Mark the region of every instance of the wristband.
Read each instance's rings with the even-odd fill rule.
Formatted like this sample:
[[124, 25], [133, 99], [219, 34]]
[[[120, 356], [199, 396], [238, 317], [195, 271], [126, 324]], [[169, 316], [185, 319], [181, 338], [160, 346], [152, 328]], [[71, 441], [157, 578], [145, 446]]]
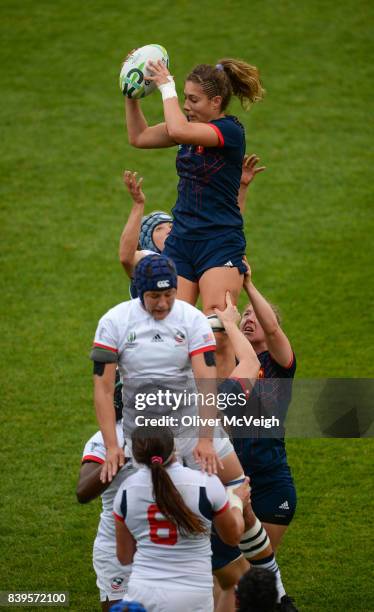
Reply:
[[163, 83], [158, 86], [158, 88], [161, 93], [163, 101], [164, 101], [170, 98], [177, 97], [177, 94], [173, 77], [170, 75], [167, 77], [169, 82], [167, 83]]
[[238, 508], [242, 513], [243, 511], [243, 503], [239, 496], [234, 493], [232, 489], [231, 490], [230, 488], [226, 490], [229, 502], [230, 508]]

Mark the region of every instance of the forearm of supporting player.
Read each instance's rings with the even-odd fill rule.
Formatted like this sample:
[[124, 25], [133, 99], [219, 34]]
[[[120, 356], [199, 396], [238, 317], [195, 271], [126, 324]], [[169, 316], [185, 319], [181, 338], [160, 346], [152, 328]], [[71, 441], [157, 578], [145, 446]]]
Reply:
[[119, 250], [119, 258], [121, 263], [127, 270], [132, 267], [136, 251], [138, 247], [139, 238], [142, 218], [144, 213], [144, 206], [138, 204], [132, 208], [127, 222], [120, 237]]
[[238, 204], [242, 215], [244, 214], [245, 210], [246, 201], [249, 184], [248, 185], [241, 183], [240, 182], [240, 186], [238, 196]]
[[254, 285], [251, 281], [246, 289], [257, 318], [261, 325], [266, 335], [273, 336], [280, 327], [275, 314], [271, 306]]
[[118, 446], [116, 430], [115, 412], [113, 408], [113, 392], [106, 391], [102, 388], [95, 388], [95, 402], [96, 416], [104, 441], [106, 448], [113, 448]]
[[78, 501], [83, 504], [89, 502], [102, 494], [109, 485], [109, 482], [103, 483], [100, 479], [100, 475], [102, 467], [102, 463], [90, 462], [82, 464], [76, 493]]

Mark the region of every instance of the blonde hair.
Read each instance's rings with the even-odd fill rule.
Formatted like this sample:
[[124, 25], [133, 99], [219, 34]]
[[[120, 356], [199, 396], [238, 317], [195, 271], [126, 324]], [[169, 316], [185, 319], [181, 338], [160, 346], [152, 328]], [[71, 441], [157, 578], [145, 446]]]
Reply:
[[185, 80], [199, 84], [206, 95], [210, 98], [217, 96], [222, 96], [221, 111], [225, 110], [229, 103], [232, 95], [238, 97], [244, 109], [249, 109], [250, 105], [261, 100], [265, 93], [261, 83], [258, 68], [243, 61], [229, 58], [225, 58], [218, 61], [214, 67], [208, 64], [201, 64], [195, 67]]
[[[278, 306], [273, 304], [270, 302], [268, 302], [276, 318], [278, 325], [280, 325], [281, 327], [282, 319], [280, 310]], [[245, 313], [248, 308], [249, 307], [253, 309], [253, 306], [251, 302], [248, 302], [244, 309], [243, 314]]]

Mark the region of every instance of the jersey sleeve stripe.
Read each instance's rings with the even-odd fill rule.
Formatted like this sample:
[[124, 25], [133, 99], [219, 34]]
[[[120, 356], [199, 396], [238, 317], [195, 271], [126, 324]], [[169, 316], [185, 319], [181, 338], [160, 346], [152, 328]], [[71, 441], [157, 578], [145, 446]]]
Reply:
[[116, 520], [123, 523], [125, 522], [123, 517], [119, 515], [114, 512], [113, 511], [113, 515], [115, 519]]
[[215, 511], [214, 512], [214, 516], [216, 516], [222, 513], [228, 509], [229, 507], [229, 501], [227, 500], [223, 506], [219, 510]]
[[214, 351], [216, 350], [216, 346], [215, 345], [212, 345], [208, 346], [202, 347], [193, 351], [189, 353], [190, 358], [191, 357], [195, 355], [209, 351]]
[[208, 123], [209, 126], [213, 128], [217, 135], [219, 140], [219, 147], [224, 147], [224, 138], [222, 133], [217, 126], [211, 123]]
[[118, 353], [118, 349], [102, 344], [95, 342], [94, 342], [93, 346], [96, 347], [111, 351], [115, 353]]
[[91, 455], [85, 455], [82, 459], [82, 463], [87, 462], [94, 462], [100, 464], [106, 463], [105, 462], [105, 460], [97, 456]]

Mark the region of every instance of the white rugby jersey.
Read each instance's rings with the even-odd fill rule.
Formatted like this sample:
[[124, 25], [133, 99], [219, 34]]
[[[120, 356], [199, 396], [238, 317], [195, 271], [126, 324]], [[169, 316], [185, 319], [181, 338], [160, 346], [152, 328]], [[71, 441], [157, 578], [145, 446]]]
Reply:
[[185, 468], [176, 461], [166, 470], [189, 508], [202, 519], [207, 528], [207, 534], [186, 536], [179, 533], [174, 525], [159, 512], [153, 496], [151, 472], [147, 467], [143, 466], [122, 484], [115, 497], [113, 509], [116, 520], [123, 521], [137, 542], [137, 547], [132, 568], [132, 578], [137, 581], [155, 582], [166, 581], [168, 588], [206, 589], [212, 587], [210, 530], [213, 517], [228, 508], [227, 496], [223, 485], [217, 476], [209, 476], [205, 473]]
[[[115, 353], [118, 359], [118, 367], [123, 381], [124, 427], [127, 437], [135, 427], [135, 417], [140, 414], [135, 405], [135, 395], [140, 392], [152, 393], [160, 389], [167, 389], [179, 393], [184, 391], [197, 392], [191, 366], [191, 356], [210, 350], [215, 350], [215, 339], [205, 315], [192, 305], [180, 300], [175, 300], [172, 310], [164, 320], [155, 320], [143, 307], [139, 298], [119, 304], [110, 310], [101, 318], [95, 335], [94, 346]], [[171, 407], [158, 405], [153, 409], [147, 405], [146, 416], [154, 416], [176, 414]], [[196, 413], [196, 405], [190, 406], [183, 405], [179, 407], [177, 415], [180, 417]]]
[[[113, 500], [120, 486], [124, 481], [134, 470], [128, 463], [121, 470], [106, 490], [101, 494], [102, 502], [102, 509], [96, 537], [94, 545], [102, 549], [111, 550], [116, 554], [116, 547], [115, 526], [113, 514]], [[102, 435], [99, 430], [89, 439], [84, 448], [82, 462], [87, 461], [91, 461], [102, 464], [105, 462], [106, 454], [106, 449]], [[116, 423], [116, 430], [119, 446], [123, 446], [124, 442], [122, 421]]]

